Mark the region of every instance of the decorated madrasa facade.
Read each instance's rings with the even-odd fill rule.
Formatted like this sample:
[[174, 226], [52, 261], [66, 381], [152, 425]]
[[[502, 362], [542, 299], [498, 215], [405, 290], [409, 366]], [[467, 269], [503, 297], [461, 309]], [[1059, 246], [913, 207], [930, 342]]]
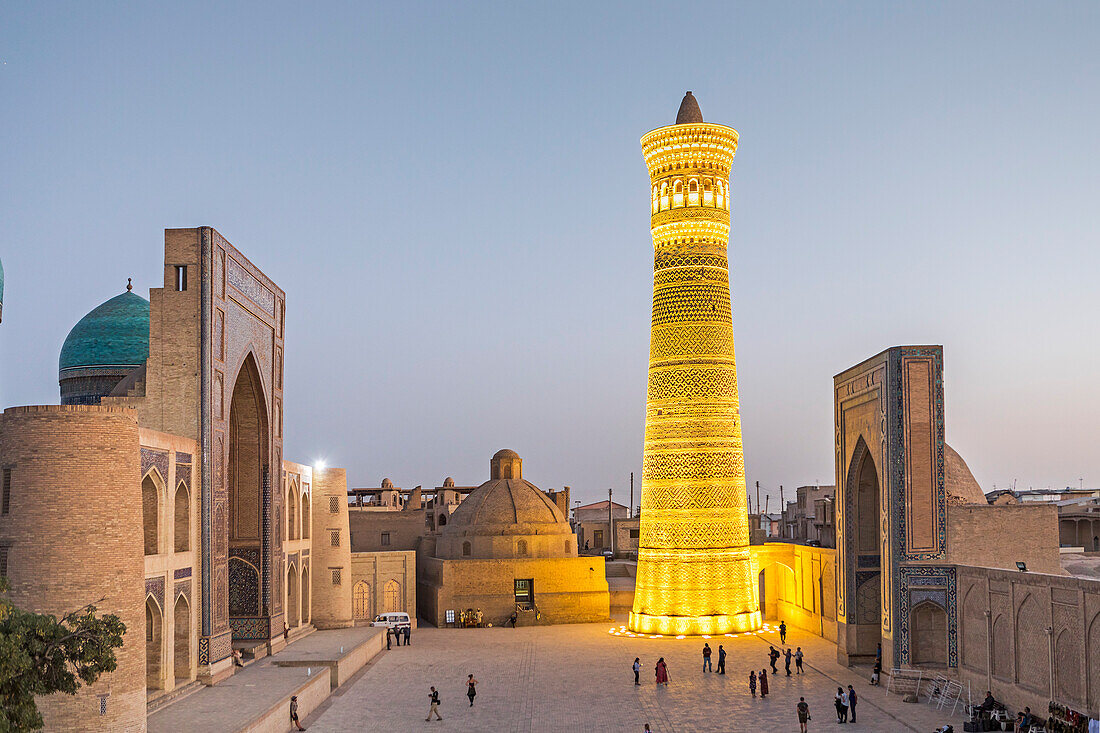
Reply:
[[212, 227], [166, 230], [164, 286], [152, 289], [148, 302], [128, 288], [81, 318], [64, 342], [59, 361], [60, 405], [10, 407], [0, 415], [0, 466], [4, 491], [0, 519], [0, 572], [10, 581], [12, 601], [22, 607], [60, 615], [86, 603], [97, 603], [101, 612], [118, 614], [127, 627], [116, 670], [72, 696], [54, 695], [38, 700], [49, 730], [144, 730], [148, 697], [197, 681], [213, 684], [233, 674], [232, 646], [278, 651], [298, 630], [352, 625], [351, 566], [345, 476], [343, 469], [311, 467], [287, 460], [283, 452], [284, 292]]

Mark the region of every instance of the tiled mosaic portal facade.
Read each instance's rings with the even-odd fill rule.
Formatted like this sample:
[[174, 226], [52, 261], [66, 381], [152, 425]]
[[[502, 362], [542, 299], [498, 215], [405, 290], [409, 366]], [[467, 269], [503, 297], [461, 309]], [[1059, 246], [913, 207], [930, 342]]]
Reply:
[[[924, 600], [933, 603], [946, 614], [947, 666], [958, 667], [954, 570], [926, 565], [947, 558], [947, 499], [944, 457], [943, 357], [941, 346], [894, 347], [838, 375], [834, 380], [837, 487], [836, 509], [838, 566], [844, 580], [837, 588], [837, 615], [850, 632], [837, 636], [842, 652], [852, 657], [873, 654], [878, 639], [888, 651], [886, 663], [896, 665], [912, 664], [912, 610]], [[868, 531], [875, 537], [872, 543], [865, 541]], [[877, 624], [880, 631], [872, 635], [869, 630]]]
[[629, 627], [638, 632], [669, 634], [710, 634], [753, 629], [762, 623], [756, 596], [757, 583], [749, 552], [744, 466], [732, 323], [727, 251], [730, 219], [728, 181], [739, 135], [729, 127], [699, 122], [669, 126], [651, 132], [641, 139], [652, 187], [652, 234], [655, 251], [652, 326], [643, 464], [637, 582]]

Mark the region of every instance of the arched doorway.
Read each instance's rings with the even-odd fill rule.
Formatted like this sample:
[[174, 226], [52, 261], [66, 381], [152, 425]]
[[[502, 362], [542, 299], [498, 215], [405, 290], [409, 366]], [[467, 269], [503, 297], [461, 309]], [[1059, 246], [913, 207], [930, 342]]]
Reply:
[[300, 617], [303, 624], [310, 623], [310, 594], [311, 590], [309, 582], [309, 571], [308, 567], [304, 567], [302, 571], [301, 582], [301, 610]]
[[146, 647], [147, 689], [164, 689], [163, 671], [163, 621], [161, 609], [152, 595], [147, 596], [145, 607], [146, 619]]
[[[261, 547], [261, 534], [264, 490], [269, 481], [270, 467], [268, 424], [266, 402], [261, 377], [253, 356], [249, 354], [240, 368], [232, 392], [229, 425], [229, 448], [227, 477], [228, 499], [228, 532], [230, 551], [230, 617], [257, 617], [267, 611], [261, 605], [260, 579], [264, 565]], [[239, 558], [250, 558], [255, 563], [244, 561]]]
[[296, 569], [293, 563], [288, 566], [287, 579], [287, 600], [286, 613], [288, 621], [288, 625], [292, 628], [298, 626], [300, 622], [299, 617], [298, 578]]
[[880, 528], [880, 492], [879, 475], [872, 455], [862, 436], [857, 443], [849, 468], [845, 496], [847, 562], [856, 568], [853, 585], [847, 588], [848, 606], [847, 616], [848, 632], [846, 636], [847, 653], [849, 657], [874, 655], [881, 641], [882, 607], [881, 545]]
[[910, 617], [910, 631], [912, 655], [912, 664], [919, 665], [947, 666], [947, 615], [943, 608], [929, 599], [920, 603], [912, 609]]
[[188, 682], [191, 678], [191, 665], [190, 642], [191, 617], [189, 605], [184, 595], [180, 594], [176, 600], [174, 610], [174, 676], [177, 682]]
[[144, 555], [156, 555], [159, 551], [159, 524], [161, 484], [158, 474], [154, 471], [150, 471], [142, 481], [142, 503], [144, 550]]
[[353, 616], [357, 619], [373, 619], [372, 608], [371, 588], [370, 584], [364, 581], [357, 581], [353, 588]]

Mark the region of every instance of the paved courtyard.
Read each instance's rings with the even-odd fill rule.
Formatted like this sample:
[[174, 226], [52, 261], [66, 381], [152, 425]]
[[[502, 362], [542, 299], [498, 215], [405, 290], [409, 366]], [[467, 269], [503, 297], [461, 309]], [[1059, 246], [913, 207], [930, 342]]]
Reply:
[[[787, 640], [807, 653], [805, 675], [785, 678], [781, 659], [778, 676], [770, 679], [771, 694], [765, 699], [751, 699], [747, 685], [748, 670], [766, 668], [769, 642], [778, 645], [778, 637], [768, 634], [710, 638], [716, 666], [719, 642], [728, 651], [726, 676], [701, 673], [701, 639], [633, 638], [608, 634], [609, 623], [513, 629], [502, 628], [465, 630], [422, 628], [413, 633], [412, 646], [383, 651], [359, 676], [336, 693], [304, 722], [311, 731], [407, 731], [445, 729], [506, 732], [565, 731], [641, 731], [647, 721], [655, 733], [709, 731], [799, 731], [794, 708], [801, 694], [811, 706], [810, 731], [838, 729], [832, 699], [838, 684], [853, 684], [860, 696], [856, 723], [845, 726], [845, 730], [929, 732], [949, 721], [961, 731], [961, 713], [951, 717], [922, 703], [912, 705], [867, 684], [867, 670], [841, 668], [835, 661], [835, 647], [814, 636], [792, 633]], [[425, 723], [430, 684], [440, 690], [442, 722]], [[667, 659], [671, 685], [659, 688], [654, 684], [653, 667], [659, 655]], [[480, 681], [475, 706], [470, 709], [465, 694], [465, 679], [470, 672]], [[635, 688], [630, 667], [635, 656], [642, 658], [642, 685]]]

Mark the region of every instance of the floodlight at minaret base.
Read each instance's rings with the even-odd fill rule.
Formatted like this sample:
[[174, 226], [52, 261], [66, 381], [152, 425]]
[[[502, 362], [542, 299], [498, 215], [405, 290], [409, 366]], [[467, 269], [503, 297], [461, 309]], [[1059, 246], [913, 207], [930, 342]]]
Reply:
[[689, 91], [681, 104], [676, 124], [650, 131], [641, 142], [651, 181], [651, 227], [654, 246], [654, 288], [642, 482], [639, 551], [634, 605], [627, 624], [633, 632], [666, 635], [710, 635], [751, 631], [762, 625], [757, 592], [757, 570], [749, 548], [745, 476], [733, 336], [727, 252], [730, 226], [729, 176], [739, 134], [727, 126], [703, 123], [697, 102]]

